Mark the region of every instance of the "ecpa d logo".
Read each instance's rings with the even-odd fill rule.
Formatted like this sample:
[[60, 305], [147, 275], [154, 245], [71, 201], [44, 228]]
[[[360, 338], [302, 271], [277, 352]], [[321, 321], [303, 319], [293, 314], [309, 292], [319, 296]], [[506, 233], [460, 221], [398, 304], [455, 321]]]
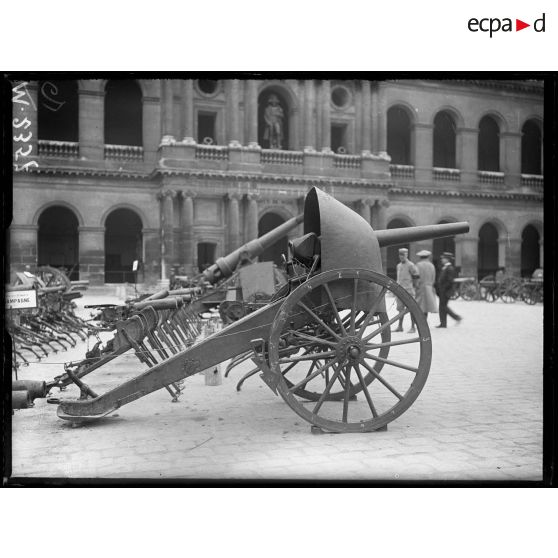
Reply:
[[[468, 30], [472, 32], [488, 32], [491, 39], [493, 34], [499, 32], [507, 32], [520, 31], [529, 27], [532, 25], [516, 18], [515, 19], [515, 28], [513, 27], [513, 18], [480, 18], [482, 19], [472, 18], [468, 20]], [[545, 32], [545, 13], [533, 22], [532, 27], [535, 32]]]

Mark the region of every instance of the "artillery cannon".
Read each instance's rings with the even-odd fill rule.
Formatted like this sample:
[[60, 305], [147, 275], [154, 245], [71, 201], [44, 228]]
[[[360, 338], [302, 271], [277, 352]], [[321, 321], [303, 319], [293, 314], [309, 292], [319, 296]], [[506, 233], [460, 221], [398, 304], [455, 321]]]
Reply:
[[[50, 401], [58, 404], [57, 414], [62, 419], [77, 423], [100, 419], [126, 404], [250, 350], [264, 382], [299, 415], [316, 427], [335, 432], [361, 432], [377, 430], [398, 417], [416, 400], [427, 379], [431, 360], [431, 337], [426, 319], [412, 296], [382, 273], [380, 247], [421, 239], [449, 236], [469, 231], [467, 222], [375, 232], [364, 219], [338, 201], [314, 187], [306, 196], [304, 212], [304, 236], [290, 244], [287, 266], [289, 280], [266, 305], [208, 337], [179, 348], [167, 345], [180, 336], [182, 325], [177, 321], [157, 322], [157, 313], [151, 306], [140, 310], [133, 323], [118, 331], [114, 341], [127, 351], [131, 346], [148, 368], [136, 377], [99, 396], [72, 374], [82, 392], [82, 399]], [[407, 313], [413, 316], [418, 332], [415, 337], [392, 337], [391, 325]], [[166, 346], [156, 340], [151, 351], [146, 345], [157, 323], [165, 330]], [[402, 311], [394, 311], [397, 298], [403, 305]]]

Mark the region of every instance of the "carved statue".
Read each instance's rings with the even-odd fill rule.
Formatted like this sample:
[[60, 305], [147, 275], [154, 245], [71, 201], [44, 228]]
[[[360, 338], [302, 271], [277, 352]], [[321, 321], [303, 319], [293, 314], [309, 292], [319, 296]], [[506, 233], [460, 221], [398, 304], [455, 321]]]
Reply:
[[269, 97], [267, 106], [264, 113], [264, 119], [266, 124], [266, 128], [264, 134], [264, 140], [269, 140], [269, 149], [282, 149], [283, 129], [283, 123], [284, 115], [283, 110], [280, 105], [278, 97], [273, 94]]

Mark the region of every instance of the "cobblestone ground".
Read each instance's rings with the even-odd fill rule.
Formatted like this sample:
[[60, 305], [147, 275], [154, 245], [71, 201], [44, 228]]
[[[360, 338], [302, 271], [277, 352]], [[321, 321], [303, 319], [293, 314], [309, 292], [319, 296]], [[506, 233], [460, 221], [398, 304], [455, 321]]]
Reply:
[[[362, 434], [311, 434], [310, 427], [256, 376], [246, 382], [241, 392], [234, 390], [237, 381], [250, 365], [234, 370], [221, 386], [206, 386], [204, 375], [197, 375], [185, 381], [185, 390], [178, 403], [173, 403], [164, 389], [124, 406], [106, 419], [79, 428], [57, 418], [56, 407], [38, 399], [34, 408], [16, 411], [12, 418], [12, 477], [284, 479], [469, 480], [540, 480], [542, 476], [542, 414], [543, 306], [456, 301], [450, 305], [466, 319], [457, 327], [450, 318], [448, 329], [436, 329], [437, 316], [430, 316], [433, 342], [433, 358], [429, 378], [418, 400], [400, 417], [389, 425], [387, 431]], [[87, 376], [92, 389], [102, 392], [139, 372], [139, 365], [132, 355]], [[19, 370], [19, 379], [53, 379], [64, 367], [52, 363], [83, 358], [86, 343]], [[61, 394], [65, 397], [77, 397], [74, 387]], [[81, 306], [93, 302], [91, 295], [77, 301]], [[112, 302], [106, 296], [95, 302]]]

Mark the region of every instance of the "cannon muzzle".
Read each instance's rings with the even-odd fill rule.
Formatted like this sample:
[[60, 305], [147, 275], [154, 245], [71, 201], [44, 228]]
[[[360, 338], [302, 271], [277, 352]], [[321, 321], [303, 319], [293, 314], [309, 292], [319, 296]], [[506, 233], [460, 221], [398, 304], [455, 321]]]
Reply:
[[380, 247], [392, 246], [416, 241], [453, 236], [457, 234], [467, 233], [470, 225], [466, 222], [458, 222], [456, 223], [451, 223], [434, 225], [420, 226], [392, 229], [376, 230], [375, 233]]
[[252, 259], [257, 257], [267, 249], [299, 224], [303, 222], [304, 216], [300, 215], [287, 221], [271, 231], [260, 237], [250, 241], [231, 253], [219, 259], [211, 266], [203, 272], [203, 277], [208, 281], [213, 284], [224, 278], [229, 277], [233, 274], [242, 258]]

